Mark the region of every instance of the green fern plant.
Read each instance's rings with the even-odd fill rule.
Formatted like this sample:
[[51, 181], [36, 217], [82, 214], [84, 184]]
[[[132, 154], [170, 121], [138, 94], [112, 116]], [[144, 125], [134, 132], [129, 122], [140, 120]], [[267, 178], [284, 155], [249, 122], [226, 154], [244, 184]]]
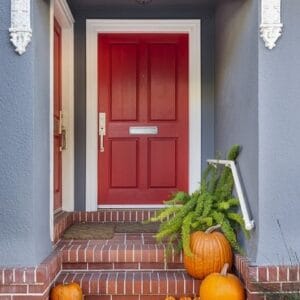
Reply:
[[[234, 250], [241, 253], [243, 252], [237, 240], [236, 234], [236, 230], [241, 229], [248, 238], [248, 233], [245, 229], [243, 218], [237, 211], [239, 206], [239, 200], [233, 197], [234, 180], [230, 168], [225, 166], [217, 166], [209, 165], [204, 172], [199, 189], [190, 195], [183, 192], [179, 192], [173, 195], [171, 199], [165, 202], [166, 207], [160, 210], [157, 215], [149, 220], [151, 222], [161, 222], [156, 238], [158, 242], [166, 242], [170, 245], [176, 245], [180, 251], [182, 248], [187, 255], [192, 255], [190, 247], [190, 234], [195, 231], [199, 230], [204, 231], [210, 227], [218, 224]], [[227, 155], [227, 160], [236, 160], [240, 151], [240, 145], [233, 145]]]

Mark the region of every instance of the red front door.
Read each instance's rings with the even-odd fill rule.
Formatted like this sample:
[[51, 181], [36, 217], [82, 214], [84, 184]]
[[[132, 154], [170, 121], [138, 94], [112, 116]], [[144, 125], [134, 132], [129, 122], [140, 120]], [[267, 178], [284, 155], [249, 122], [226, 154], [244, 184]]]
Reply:
[[61, 29], [59, 24], [55, 19], [54, 26], [54, 210], [56, 211], [62, 208], [62, 166], [61, 143], [60, 117], [62, 104], [61, 93], [61, 33]]
[[98, 164], [99, 175], [98, 186], [98, 204], [162, 204], [175, 190], [187, 190], [188, 184], [188, 35], [184, 34], [99, 34], [99, 113], [105, 113], [105, 134], [102, 142], [99, 137]]

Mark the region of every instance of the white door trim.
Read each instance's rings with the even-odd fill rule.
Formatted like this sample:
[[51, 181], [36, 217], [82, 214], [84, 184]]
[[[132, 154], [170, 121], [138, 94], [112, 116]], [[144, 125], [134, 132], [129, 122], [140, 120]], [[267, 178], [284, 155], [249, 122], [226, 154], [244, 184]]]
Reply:
[[54, 231], [53, 214], [54, 216], [53, 199], [54, 194], [53, 187], [53, 178], [54, 174], [53, 165], [53, 105], [54, 98], [53, 83], [53, 55], [54, 35], [53, 37], [54, 19], [55, 16], [61, 27], [62, 39], [62, 110], [64, 114], [64, 125], [67, 134], [66, 137], [67, 147], [62, 153], [62, 210], [67, 211], [74, 211], [74, 19], [66, 0], [51, 0], [50, 19], [50, 232], [51, 240], [53, 240]]
[[99, 33], [185, 33], [189, 34], [189, 191], [192, 192], [198, 187], [201, 177], [201, 20], [107, 20], [89, 19], [86, 22], [86, 88], [87, 105], [86, 110], [86, 211], [97, 211], [98, 181], [98, 148], [97, 150], [98, 140], [97, 124], [98, 116], [98, 41], [97, 37]]

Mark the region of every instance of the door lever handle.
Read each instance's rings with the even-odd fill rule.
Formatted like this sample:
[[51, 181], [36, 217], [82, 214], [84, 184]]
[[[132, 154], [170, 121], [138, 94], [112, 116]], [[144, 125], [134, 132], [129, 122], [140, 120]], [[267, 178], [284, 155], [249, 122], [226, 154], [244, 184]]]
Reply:
[[104, 152], [104, 137], [106, 134], [106, 113], [99, 113], [99, 127], [100, 143], [100, 152]]
[[61, 142], [60, 151], [66, 150], [67, 149], [66, 136], [66, 130], [67, 129], [63, 128], [61, 134]]
[[59, 114], [59, 126], [58, 131], [60, 138], [60, 151], [66, 150], [66, 130], [64, 124], [64, 116], [63, 111], [60, 111]]
[[104, 152], [104, 135], [102, 134], [100, 134], [100, 152]]

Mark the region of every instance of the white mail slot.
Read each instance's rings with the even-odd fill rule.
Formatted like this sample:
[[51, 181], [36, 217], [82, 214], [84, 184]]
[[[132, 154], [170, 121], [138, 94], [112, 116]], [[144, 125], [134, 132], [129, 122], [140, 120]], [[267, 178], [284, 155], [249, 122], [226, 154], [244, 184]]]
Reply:
[[132, 135], [157, 135], [158, 133], [158, 127], [156, 126], [133, 126], [129, 127], [129, 134]]

